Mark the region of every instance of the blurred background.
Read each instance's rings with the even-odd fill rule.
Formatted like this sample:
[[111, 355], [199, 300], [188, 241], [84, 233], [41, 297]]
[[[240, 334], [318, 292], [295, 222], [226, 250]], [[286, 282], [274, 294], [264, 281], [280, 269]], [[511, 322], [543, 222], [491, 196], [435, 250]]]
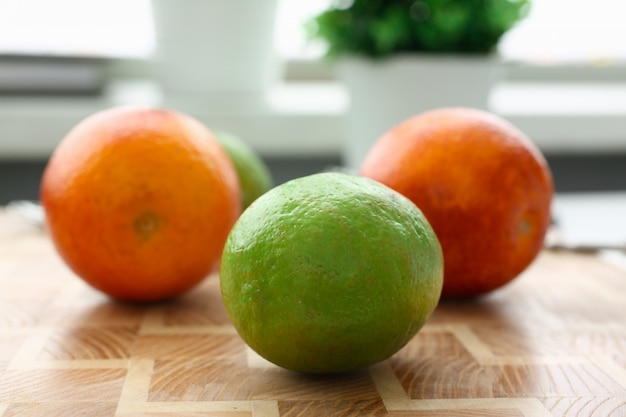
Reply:
[[[303, 24], [330, 5], [328, 0], [57, 0], [0, 0], [0, 205], [16, 199], [37, 199], [40, 175], [52, 150], [67, 132], [83, 118], [99, 110], [122, 104], [162, 105], [187, 112], [213, 128], [230, 131], [248, 142], [268, 163], [276, 183], [345, 164], [345, 121], [351, 107], [351, 95], [337, 69], [337, 63], [323, 57], [327, 46], [320, 39], [308, 40]], [[497, 46], [499, 78], [488, 90], [487, 108], [509, 120], [527, 133], [546, 155], [555, 177], [557, 193], [626, 192], [626, 27], [621, 20], [626, 11], [624, 0], [534, 0], [527, 16], [503, 36]]]

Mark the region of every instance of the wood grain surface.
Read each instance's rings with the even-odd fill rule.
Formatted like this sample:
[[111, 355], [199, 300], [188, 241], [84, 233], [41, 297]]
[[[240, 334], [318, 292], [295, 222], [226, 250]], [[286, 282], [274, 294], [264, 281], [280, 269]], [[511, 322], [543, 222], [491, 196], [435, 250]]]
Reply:
[[330, 376], [310, 376], [293, 373], [269, 364], [245, 346], [229, 322], [220, 298], [218, 275], [209, 276], [201, 286], [176, 301], [146, 306], [117, 303], [86, 286], [63, 265], [44, 232], [0, 211], [0, 417], [27, 416], [183, 416], [265, 417], [290, 416], [527, 416], [626, 416], [626, 272], [593, 256], [544, 252], [522, 276], [504, 289], [472, 302], [442, 302], [428, 323], [409, 344], [391, 359], [356, 373]]

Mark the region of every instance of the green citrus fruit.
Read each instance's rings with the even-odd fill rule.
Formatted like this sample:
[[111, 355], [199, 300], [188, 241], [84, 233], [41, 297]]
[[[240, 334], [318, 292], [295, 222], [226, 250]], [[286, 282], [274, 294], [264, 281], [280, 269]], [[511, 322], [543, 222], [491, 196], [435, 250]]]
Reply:
[[221, 267], [221, 289], [227, 312], [242, 339], [262, 357], [284, 368], [305, 373], [335, 373], [363, 368], [388, 358], [406, 344], [423, 325], [438, 303], [442, 287], [443, 263], [441, 248], [431, 227], [421, 212], [412, 202], [395, 191], [371, 179], [339, 173], [323, 173], [295, 179], [275, 187], [252, 204], [241, 216], [231, 231], [224, 250]]
[[240, 138], [230, 133], [221, 131], [212, 131], [224, 149], [228, 154], [236, 170], [239, 179], [242, 197], [242, 208], [245, 209], [257, 198], [273, 187], [273, 180], [270, 172], [266, 164], [254, 150], [245, 142]]

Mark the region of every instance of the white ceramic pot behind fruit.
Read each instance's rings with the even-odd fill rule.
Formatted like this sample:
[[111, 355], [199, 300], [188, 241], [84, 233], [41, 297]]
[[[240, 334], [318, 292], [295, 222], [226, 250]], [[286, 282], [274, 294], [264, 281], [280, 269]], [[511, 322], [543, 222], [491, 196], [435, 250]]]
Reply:
[[345, 120], [345, 139], [343, 145], [343, 154], [344, 164], [351, 169], [358, 169], [368, 151], [380, 136], [397, 124], [414, 115], [434, 108], [457, 106], [470, 107], [485, 110], [489, 108], [489, 97], [493, 86], [499, 78], [499, 60], [496, 55], [488, 54], [465, 55], [455, 54], [398, 54], [383, 60], [375, 60], [355, 57], [341, 59], [338, 64], [339, 78], [345, 85], [350, 98], [350, 107]]
[[267, 90], [278, 77], [280, 69], [274, 47], [274, 34], [277, 0], [152, 0], [157, 45], [154, 58], [156, 77], [166, 95], [173, 97], [188, 96], [210, 98], [223, 103], [231, 102], [237, 105], [262, 105]]

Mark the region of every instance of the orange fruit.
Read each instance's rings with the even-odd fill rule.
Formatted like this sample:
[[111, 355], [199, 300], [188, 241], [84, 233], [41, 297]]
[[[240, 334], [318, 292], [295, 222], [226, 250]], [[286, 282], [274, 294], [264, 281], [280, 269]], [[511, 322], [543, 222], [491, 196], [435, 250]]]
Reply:
[[212, 130], [214, 134], [228, 154], [236, 170], [238, 177], [241, 191], [242, 201], [242, 209], [246, 208], [255, 200], [260, 196], [273, 187], [273, 179], [270, 171], [265, 162], [253, 148], [246, 142], [240, 138], [228, 132]]
[[78, 276], [97, 289], [117, 299], [136, 301], [160, 300], [177, 296], [200, 282], [218, 262], [227, 236], [240, 212], [240, 194], [236, 172], [226, 153], [207, 128], [191, 117], [165, 109], [122, 107], [99, 112], [83, 120], [68, 133], [54, 151], [44, 171], [40, 192], [50, 236], [61, 257]]
[[540, 151], [520, 130], [500, 117], [485, 111], [463, 108], [442, 108], [416, 115], [393, 128], [381, 137], [370, 150], [360, 169], [360, 174], [377, 180], [407, 196], [421, 209], [434, 229], [442, 246], [445, 260], [444, 297], [470, 297], [487, 293], [513, 280], [534, 260], [543, 246], [544, 238], [551, 221], [550, 208], [554, 190], [551, 173], [547, 163]]
[[335, 373], [363, 368], [390, 357], [409, 341], [423, 325], [438, 303], [442, 286], [443, 264], [441, 249], [433, 230], [417, 207], [404, 196], [377, 182], [365, 178], [338, 173], [323, 173], [298, 178], [277, 186], [256, 200], [241, 216], [233, 228], [225, 246], [220, 273], [222, 295], [229, 317], [244, 341], [262, 357], [286, 369], [309, 373]]

